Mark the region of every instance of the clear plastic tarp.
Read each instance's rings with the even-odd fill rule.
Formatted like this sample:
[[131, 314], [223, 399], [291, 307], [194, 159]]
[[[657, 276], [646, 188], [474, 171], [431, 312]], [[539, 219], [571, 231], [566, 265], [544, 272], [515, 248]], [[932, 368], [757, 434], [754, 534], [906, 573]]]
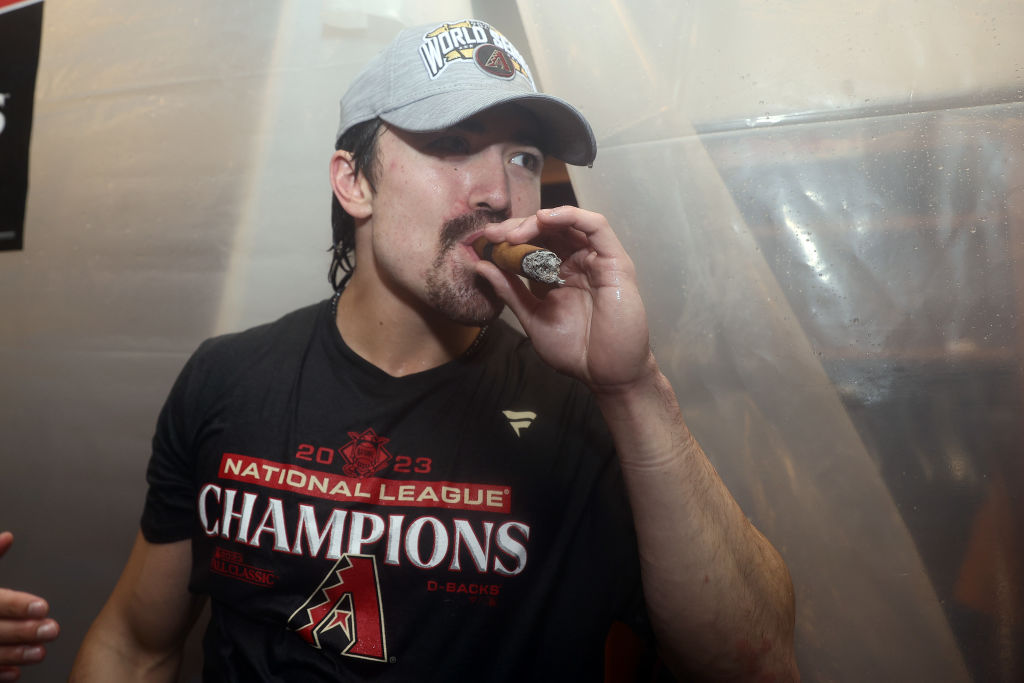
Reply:
[[672, 378], [690, 424], [744, 507], [789, 561], [797, 588], [799, 657], [805, 680], [1013, 681], [1024, 677], [1022, 607], [1021, 478], [1020, 263], [1024, 218], [1024, 56], [1015, 37], [1024, 29], [1024, 7], [1015, 3], [819, 2], [611, 2], [599, 13], [583, 2], [536, 2], [519, 3], [544, 85], [579, 104], [594, 120], [603, 147], [593, 170], [570, 171], [581, 204], [606, 213], [622, 233], [639, 266], [654, 324], [656, 352]]
[[204, 337], [267, 320], [326, 295], [329, 224], [327, 171], [340, 93], [362, 65], [404, 25], [471, 14], [494, 23], [533, 56], [534, 71], [544, 88], [577, 103], [594, 125], [601, 148], [593, 168], [570, 170], [579, 204], [607, 214], [639, 266], [658, 358], [677, 390], [689, 423], [743, 507], [789, 562], [797, 590], [799, 659], [804, 681], [1018, 681], [1024, 678], [1024, 484], [1020, 310], [1024, 282], [1024, 138], [1024, 5], [1009, 0], [816, 2], [784, 0], [434, 2], [333, 0], [231, 3], [46, 0], [24, 251], [0, 253], [0, 526], [17, 532], [16, 548], [0, 563], [0, 583], [45, 594], [64, 628], [46, 664], [22, 674], [28, 682], [63, 679], [85, 629], [115, 581], [137, 526], [149, 440], [158, 408], [187, 355]]

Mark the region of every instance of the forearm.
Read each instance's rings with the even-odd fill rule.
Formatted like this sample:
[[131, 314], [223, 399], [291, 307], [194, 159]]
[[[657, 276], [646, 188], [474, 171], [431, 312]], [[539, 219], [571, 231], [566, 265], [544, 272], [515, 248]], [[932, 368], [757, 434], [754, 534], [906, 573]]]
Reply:
[[794, 618], [792, 585], [784, 562], [768, 541], [749, 522], [686, 427], [671, 386], [650, 357], [648, 376], [626, 389], [594, 392], [615, 440], [636, 524], [645, 593], [652, 622], [667, 660], [678, 670], [724, 680], [771, 676], [768, 680], [791, 680], [797, 677], [793, 659], [792, 640]]

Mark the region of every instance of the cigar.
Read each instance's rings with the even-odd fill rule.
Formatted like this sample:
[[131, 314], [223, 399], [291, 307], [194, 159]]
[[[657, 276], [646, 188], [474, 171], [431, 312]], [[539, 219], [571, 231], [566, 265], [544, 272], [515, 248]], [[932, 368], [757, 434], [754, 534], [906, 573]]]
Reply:
[[492, 243], [482, 236], [473, 241], [473, 248], [481, 259], [492, 262], [502, 270], [511, 274], [519, 275], [544, 284], [561, 285], [565, 282], [559, 276], [561, 261], [555, 253], [537, 246], [529, 244], [512, 245], [507, 242]]

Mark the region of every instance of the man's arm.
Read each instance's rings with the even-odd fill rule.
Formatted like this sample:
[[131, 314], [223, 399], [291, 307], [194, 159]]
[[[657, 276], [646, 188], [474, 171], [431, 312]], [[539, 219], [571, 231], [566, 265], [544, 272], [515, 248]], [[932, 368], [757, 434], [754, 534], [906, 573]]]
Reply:
[[482, 261], [477, 267], [519, 319], [541, 358], [558, 371], [579, 378], [591, 389], [614, 437], [636, 525], [645, 595], [651, 619], [665, 659], [675, 672], [708, 680], [796, 680], [798, 676], [793, 651], [794, 610], [792, 585], [784, 562], [767, 540], [751, 525], [688, 430], [670, 384], [658, 368], [649, 346], [646, 316], [637, 286], [633, 264], [602, 216], [573, 207], [539, 211], [536, 216], [487, 228], [488, 240], [518, 243], [540, 236], [563, 257], [562, 275], [567, 285], [536, 296], [517, 279], [503, 274], [490, 264]]
[[143, 682], [176, 680], [183, 644], [202, 606], [202, 600], [189, 592], [187, 587], [191, 566], [191, 546], [188, 540], [166, 544], [150, 544], [140, 533], [121, 576], [112, 594], [87, 633], [76, 659], [70, 679], [72, 683], [123, 681]]
[[[54, 640], [60, 631], [56, 620], [46, 618], [49, 610], [48, 602], [35, 595], [0, 587], [0, 681], [16, 680], [20, 675], [20, 666], [41, 662], [46, 654], [44, 643]], [[0, 558], [4, 555], [13, 543], [14, 537], [9, 531], [0, 532]]]
[[636, 525], [647, 608], [668, 664], [676, 671], [700, 675], [709, 680], [789, 681], [798, 679], [793, 650], [794, 613], [793, 590], [787, 568], [775, 549], [750, 523], [687, 428], [668, 380], [659, 372], [651, 357], [652, 376], [621, 392], [598, 394], [596, 398], [615, 439]]

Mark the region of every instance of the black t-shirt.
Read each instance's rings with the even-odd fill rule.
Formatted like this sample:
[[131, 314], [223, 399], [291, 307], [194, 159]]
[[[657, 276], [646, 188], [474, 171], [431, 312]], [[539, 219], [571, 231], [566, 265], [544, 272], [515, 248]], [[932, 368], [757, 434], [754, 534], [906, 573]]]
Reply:
[[338, 333], [328, 301], [295, 312], [271, 324], [204, 342], [183, 369], [161, 413], [156, 431], [142, 531], [151, 543], [193, 539], [192, 592], [210, 595], [212, 616], [205, 640], [205, 678], [210, 681], [473, 680], [594, 680], [601, 676], [604, 639], [614, 619], [645, 629], [634, 531], [611, 439], [586, 388], [543, 365], [526, 339], [503, 323], [492, 324], [471, 354], [436, 368], [404, 377], [391, 377], [352, 352]]

